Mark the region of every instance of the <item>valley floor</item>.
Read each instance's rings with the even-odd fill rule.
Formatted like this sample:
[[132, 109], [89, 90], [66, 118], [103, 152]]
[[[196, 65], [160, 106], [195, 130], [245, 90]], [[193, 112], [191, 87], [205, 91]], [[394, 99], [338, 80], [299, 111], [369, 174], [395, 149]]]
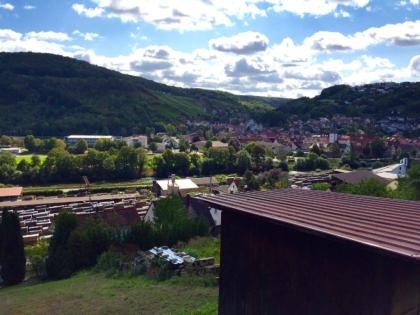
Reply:
[[130, 277], [108, 277], [101, 273], [82, 272], [69, 279], [58, 281], [52, 281], [34, 284], [24, 284], [13, 287], [0, 289], [0, 309], [2, 314], [176, 314], [193, 314], [198, 315], [217, 314], [217, 304], [218, 288], [207, 284], [199, 278], [191, 277], [175, 277], [169, 280], [158, 282], [142, 276]]

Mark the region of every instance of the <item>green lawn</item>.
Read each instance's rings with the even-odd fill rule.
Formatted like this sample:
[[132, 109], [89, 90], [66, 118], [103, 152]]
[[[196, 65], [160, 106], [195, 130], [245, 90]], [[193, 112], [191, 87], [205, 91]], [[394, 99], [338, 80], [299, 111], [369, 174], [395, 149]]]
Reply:
[[[31, 160], [33, 155], [31, 154], [27, 155], [22, 155], [16, 156], [16, 162], [17, 164], [21, 162], [22, 160], [26, 160], [29, 163], [31, 163]], [[38, 155], [39, 159], [40, 157], [41, 164], [44, 163], [47, 157], [47, 155]]]
[[117, 277], [109, 278], [100, 273], [82, 272], [69, 279], [58, 281], [45, 282], [37, 284], [24, 284], [13, 287], [0, 289], [0, 313], [5, 314], [148, 314], [217, 314], [217, 305], [218, 287], [208, 286], [203, 281], [197, 280], [193, 281], [190, 277], [176, 277], [166, 281], [158, 282], [142, 276], [134, 277]]

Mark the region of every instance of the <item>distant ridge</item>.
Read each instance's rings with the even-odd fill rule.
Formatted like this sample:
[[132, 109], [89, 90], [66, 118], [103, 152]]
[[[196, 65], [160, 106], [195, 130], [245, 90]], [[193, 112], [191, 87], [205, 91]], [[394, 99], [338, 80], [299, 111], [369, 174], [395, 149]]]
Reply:
[[243, 97], [224, 92], [212, 91], [200, 89], [184, 89], [165, 85], [141, 78], [127, 75], [90, 64], [86, 62], [56, 55], [35, 53], [0, 53], [0, 110], [1, 114], [0, 134], [19, 135], [34, 134], [40, 136], [54, 135], [58, 136], [73, 133], [101, 133], [123, 135], [144, 131], [146, 127], [161, 128], [162, 124], [173, 123], [184, 123], [188, 120], [228, 121], [233, 118], [247, 117], [250, 113], [271, 110], [284, 104], [288, 100], [279, 98], [267, 98], [248, 96]]

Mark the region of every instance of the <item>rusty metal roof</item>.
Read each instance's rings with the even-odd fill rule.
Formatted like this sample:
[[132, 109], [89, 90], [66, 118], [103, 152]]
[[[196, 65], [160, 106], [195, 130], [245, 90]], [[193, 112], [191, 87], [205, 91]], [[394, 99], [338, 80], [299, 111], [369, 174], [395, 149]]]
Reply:
[[261, 192], [252, 192], [211, 196], [205, 196], [195, 197], [209, 203], [212, 207], [223, 210], [245, 213], [272, 220], [305, 231], [351, 241], [392, 253], [420, 260], [420, 202], [346, 194], [330, 192], [284, 189]]
[[8, 187], [4, 188], [0, 188], [0, 196], [1, 198], [8, 197], [17, 197], [21, 195], [22, 193], [23, 188], [21, 187]]
[[79, 197], [49, 198], [32, 200], [0, 202], [0, 208], [9, 208], [11, 209], [23, 207], [33, 207], [43, 205], [48, 206], [59, 205], [84, 202], [95, 201], [121, 200], [126, 199], [134, 199], [140, 196], [137, 192], [132, 194], [114, 194], [96, 195], [92, 195], [91, 199], [87, 196]]

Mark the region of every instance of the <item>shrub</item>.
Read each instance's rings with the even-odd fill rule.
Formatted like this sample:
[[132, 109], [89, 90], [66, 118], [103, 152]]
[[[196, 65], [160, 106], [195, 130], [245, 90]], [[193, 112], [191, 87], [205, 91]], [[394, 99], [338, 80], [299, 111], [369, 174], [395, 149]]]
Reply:
[[143, 221], [139, 221], [136, 225], [132, 226], [128, 235], [127, 240], [131, 243], [136, 244], [140, 249], [145, 250], [152, 248], [155, 244], [156, 240], [156, 236], [154, 231], [153, 226], [150, 222]]
[[327, 191], [329, 188], [330, 190], [330, 184], [329, 184], [325, 182], [320, 182], [322, 183], [315, 183], [312, 185], [312, 189], [314, 190]]
[[51, 240], [46, 263], [47, 276], [53, 279], [61, 279], [69, 277], [74, 271], [74, 258], [69, 248], [68, 243], [71, 233], [77, 226], [77, 220], [75, 214], [66, 213], [62, 213], [56, 217], [55, 229]]
[[32, 273], [37, 277], [42, 279], [42, 278], [46, 277], [46, 262], [48, 251], [48, 243], [45, 241], [41, 241], [35, 245], [25, 247], [25, 252], [27, 259], [30, 263]]
[[154, 212], [155, 217], [153, 223], [141, 221], [131, 228], [126, 238], [127, 242], [138, 245], [141, 250], [146, 250], [156, 246], [166, 245], [171, 246], [175, 244], [179, 241], [186, 241], [195, 236], [204, 236], [209, 234], [209, 225], [203, 218], [189, 218], [188, 212], [180, 197], [176, 195], [171, 195], [156, 202], [156, 206]]
[[386, 184], [383, 183], [375, 179], [368, 179], [358, 184], [354, 185], [348, 184], [342, 184], [337, 187], [337, 192], [349, 193], [353, 194], [364, 195], [380, 197], [390, 197], [390, 193], [387, 189]]
[[120, 268], [123, 262], [123, 256], [119, 254], [109, 250], [99, 255], [98, 260], [94, 270], [98, 272], [101, 272], [114, 273], [120, 270]]
[[75, 270], [91, 267], [96, 264], [98, 256], [107, 250], [110, 245], [110, 232], [100, 223], [93, 221], [89, 221], [79, 226], [73, 231], [72, 230], [69, 240], [69, 249], [74, 261], [74, 266]]
[[151, 261], [150, 271], [150, 275], [151, 275], [159, 281], [163, 281], [169, 279], [176, 274], [170, 263], [168, 262], [164, 259], [160, 257], [154, 257]]

